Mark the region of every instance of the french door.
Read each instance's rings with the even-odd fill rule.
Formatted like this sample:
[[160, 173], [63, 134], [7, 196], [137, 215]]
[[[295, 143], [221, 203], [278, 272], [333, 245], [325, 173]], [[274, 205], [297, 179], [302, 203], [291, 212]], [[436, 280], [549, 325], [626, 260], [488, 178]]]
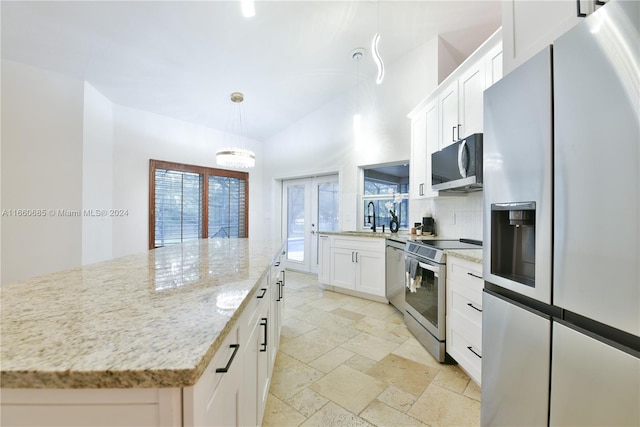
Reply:
[[325, 231], [339, 231], [339, 198], [338, 175], [328, 175], [319, 177], [307, 178], [283, 181], [282, 191], [283, 209], [283, 224], [282, 229], [287, 242], [286, 268], [305, 272], [318, 273], [318, 252], [319, 241], [317, 233]]

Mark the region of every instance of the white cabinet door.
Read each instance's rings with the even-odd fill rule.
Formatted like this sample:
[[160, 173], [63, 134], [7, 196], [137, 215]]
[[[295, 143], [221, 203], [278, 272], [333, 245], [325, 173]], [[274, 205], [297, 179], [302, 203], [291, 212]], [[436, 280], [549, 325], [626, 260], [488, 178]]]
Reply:
[[461, 125], [459, 139], [475, 133], [482, 133], [483, 127], [483, 94], [485, 87], [485, 58], [481, 58], [471, 65], [468, 70], [459, 78], [459, 119]]
[[331, 285], [347, 289], [355, 290], [355, 254], [356, 252], [352, 250], [333, 247], [335, 248], [331, 248]]
[[411, 151], [410, 174], [410, 189], [412, 198], [417, 199], [425, 197], [426, 191], [430, 191], [430, 185], [427, 184], [427, 170], [429, 162], [427, 156], [427, 118], [425, 112], [421, 112], [411, 120]]
[[[241, 415], [245, 409], [240, 406], [242, 401], [243, 377], [244, 362], [243, 357], [244, 348], [240, 348], [240, 329], [236, 325], [226, 338], [202, 376], [194, 386], [183, 389], [184, 407], [184, 426], [237, 426], [242, 424]], [[247, 319], [240, 319], [241, 324]]]
[[458, 113], [459, 107], [458, 80], [455, 80], [448, 86], [444, 88], [439, 97], [440, 121], [440, 137], [441, 135], [440, 149], [445, 147], [460, 139], [460, 123]]
[[[577, 14], [577, 5], [575, 1], [529, 1], [509, 0], [504, 2], [502, 11], [503, 23], [502, 29], [504, 37], [504, 72], [507, 74], [533, 56], [548, 45], [552, 44], [554, 40], [582, 20]], [[592, 1], [581, 1], [581, 8], [585, 13], [589, 13], [593, 10]]]
[[[260, 314], [256, 326], [256, 332], [254, 338], [256, 361], [255, 359], [257, 392], [256, 401], [256, 407], [257, 413], [255, 425], [261, 425], [268, 395], [271, 374], [270, 355], [271, 348], [275, 346], [276, 340], [269, 341], [269, 330], [270, 324], [273, 320], [270, 310], [270, 305], [267, 301], [261, 305]], [[253, 425], [254, 418], [253, 417], [245, 424], [249, 425]], [[243, 373], [246, 377], [247, 372]]]
[[378, 296], [385, 297], [385, 258], [384, 253], [371, 252], [367, 251], [358, 251], [356, 254], [356, 285], [355, 290]]
[[501, 79], [503, 75], [503, 52], [502, 43], [500, 43], [493, 48], [485, 56], [485, 89], [491, 86]]

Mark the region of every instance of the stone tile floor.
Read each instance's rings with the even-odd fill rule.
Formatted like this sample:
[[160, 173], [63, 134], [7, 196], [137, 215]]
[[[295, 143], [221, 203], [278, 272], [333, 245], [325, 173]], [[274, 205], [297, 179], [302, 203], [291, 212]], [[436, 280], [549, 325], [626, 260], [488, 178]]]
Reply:
[[285, 310], [280, 346], [275, 365], [263, 422], [263, 426], [465, 426], [476, 426], [480, 424], [480, 388], [456, 365], [440, 364], [425, 350], [405, 327], [401, 313], [390, 305], [324, 290], [318, 282], [316, 276], [287, 271]]

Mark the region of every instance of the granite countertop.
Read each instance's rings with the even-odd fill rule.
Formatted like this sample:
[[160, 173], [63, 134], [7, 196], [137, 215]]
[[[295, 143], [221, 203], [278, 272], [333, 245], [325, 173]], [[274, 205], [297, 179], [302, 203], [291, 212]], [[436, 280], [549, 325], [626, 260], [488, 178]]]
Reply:
[[142, 388], [191, 386], [197, 381], [248, 302], [248, 298], [268, 274], [270, 264], [283, 245], [278, 241], [256, 241], [248, 239], [204, 239], [171, 246], [1, 286], [1, 386], [7, 388]]
[[445, 252], [448, 256], [452, 256], [463, 259], [473, 262], [481, 264], [483, 263], [483, 253], [482, 249], [465, 249], [463, 250], [446, 250]]

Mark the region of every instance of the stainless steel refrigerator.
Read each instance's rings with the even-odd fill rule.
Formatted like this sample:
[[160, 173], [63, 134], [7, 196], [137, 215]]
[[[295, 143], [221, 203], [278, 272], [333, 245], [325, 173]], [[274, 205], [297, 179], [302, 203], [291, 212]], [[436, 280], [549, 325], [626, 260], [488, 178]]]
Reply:
[[485, 289], [483, 294], [482, 425], [594, 425], [603, 426], [640, 425], [640, 6], [640, 2], [612, 0], [485, 92], [484, 173], [484, 269]]

